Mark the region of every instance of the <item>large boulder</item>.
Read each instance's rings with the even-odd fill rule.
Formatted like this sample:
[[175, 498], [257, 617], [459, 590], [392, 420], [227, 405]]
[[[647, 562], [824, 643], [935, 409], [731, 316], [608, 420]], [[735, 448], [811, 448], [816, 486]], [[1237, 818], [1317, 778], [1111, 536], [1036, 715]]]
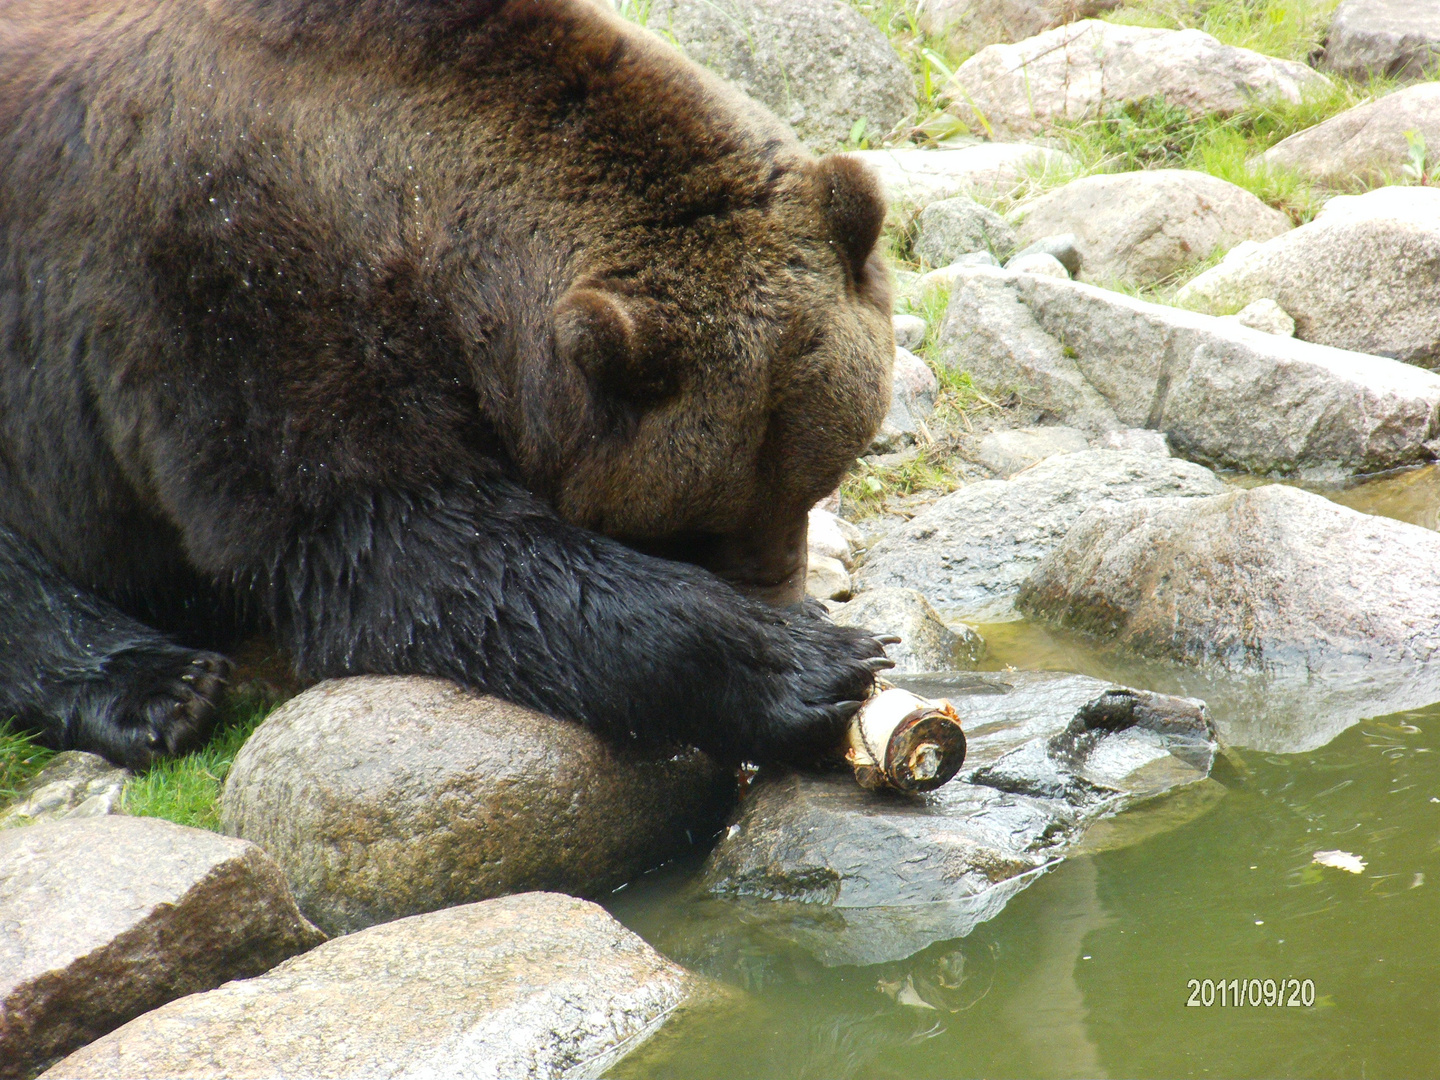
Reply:
[[857, 121], [863, 120], [869, 137], [877, 141], [915, 110], [912, 74], [885, 36], [852, 6], [839, 0], [654, 0], [646, 6], [645, 25], [678, 45], [690, 58], [732, 82], [790, 124], [802, 141], [818, 152], [833, 150], [847, 142]]
[[581, 726], [465, 691], [444, 680], [414, 677], [359, 677], [322, 683], [293, 699], [268, 717], [238, 754], [226, 780], [222, 801], [223, 830], [259, 843], [279, 861], [306, 915], [329, 932], [340, 933], [413, 914], [511, 893], [544, 888], [597, 896], [691, 848], [719, 827], [734, 798], [734, 776], [696, 751], [640, 757], [624, 753]]
[[916, 224], [915, 255], [934, 268], [949, 265], [962, 256], [973, 252], [988, 251], [1001, 260], [1008, 259], [1016, 247], [1015, 229], [999, 214], [975, 200], [960, 196], [931, 203], [921, 211]]
[[0, 834], [0, 1078], [25, 1077], [134, 1018], [176, 998], [260, 973], [322, 942], [325, 936], [301, 916], [277, 865], [255, 845], [155, 819], [112, 815], [42, 823]]
[[873, 964], [906, 957], [936, 941], [961, 937], [1002, 910], [1008, 900], [1064, 857], [1099, 819], [1127, 806], [1206, 779], [1218, 747], [1203, 702], [1118, 688], [1086, 676], [1016, 671], [1002, 675], [953, 676], [939, 682], [905, 682], [918, 692], [949, 698], [962, 718], [969, 738], [966, 765], [957, 779], [922, 798], [896, 798], [865, 792], [847, 775], [762, 774], [748, 794], [736, 822], [713, 851], [703, 870], [702, 889], [745, 907], [745, 918], [798, 943], [825, 964]]
[[962, 272], [954, 283], [935, 355], [938, 365], [969, 372], [978, 388], [991, 395], [1015, 392], [1062, 423], [1099, 434], [1131, 426], [1163, 431], [1177, 452], [1193, 459], [1255, 473], [1302, 473], [1324, 479], [1380, 471], [1430, 460], [1440, 425], [1440, 377], [1410, 365], [1261, 332], [1228, 320], [1147, 302], [1081, 283], [972, 267]]
[[414, 916], [332, 941], [261, 976], [191, 996], [144, 1015], [58, 1064], [46, 1078], [141, 1076], [156, 1078], [303, 1077], [461, 1077], [500, 1080], [598, 1076], [655, 1032], [677, 1008], [703, 994], [703, 982], [670, 963], [594, 904], [555, 894], [531, 893]]
[[1021, 583], [1037, 563], [1055, 547], [1089, 506], [1103, 499], [1120, 501], [1166, 495], [1208, 496], [1225, 490], [1222, 482], [1206, 468], [1181, 460], [1106, 450], [1089, 450], [1049, 458], [1011, 479], [974, 483], [944, 497], [889, 533], [871, 548], [858, 577], [860, 591], [889, 587], [919, 589], [944, 614], [976, 622], [1002, 621], [1017, 617], [1012, 604]]
[[1326, 68], [1359, 80], [1375, 76], [1405, 79], [1423, 79], [1440, 72], [1440, 6], [1432, 0], [1344, 0], [1332, 15], [1322, 60]]
[[1005, 140], [1035, 136], [1057, 121], [1079, 121], [1099, 116], [1110, 107], [1160, 97], [1195, 114], [1226, 115], [1265, 100], [1299, 102], [1307, 90], [1328, 85], [1325, 78], [1303, 64], [1270, 57], [1250, 50], [1226, 45], [1198, 29], [1164, 30], [1085, 20], [1042, 33], [1018, 43], [990, 45], [962, 64], [946, 88], [950, 110], [974, 129]]
[[1260, 156], [1264, 163], [1294, 171], [1321, 183], [1338, 186], [1360, 183], [1371, 186], [1400, 178], [1411, 153], [1410, 135], [1422, 137], [1430, 154], [1440, 148], [1440, 82], [1426, 82], [1400, 90], [1348, 110], [1285, 138]]
[[1069, 22], [1102, 14], [1120, 6], [1125, 0], [940, 0], [920, 5], [919, 24], [930, 33], [946, 37], [956, 46], [973, 52], [995, 43], [1016, 42]]
[[1196, 277], [1176, 294], [1176, 304], [1215, 314], [1229, 314], [1260, 298], [1274, 299], [1295, 321], [1297, 338], [1333, 347], [1384, 356], [1420, 366], [1440, 367], [1440, 188], [1392, 186], [1357, 195], [1332, 198], [1313, 221], [1262, 244], [1237, 247], [1220, 264]]
[[904, 147], [894, 149], [857, 151], [848, 155], [868, 165], [879, 179], [893, 210], [920, 207], [937, 200], [956, 196], [1009, 195], [1023, 186], [1031, 177], [1065, 173], [1077, 166], [1073, 158], [1059, 150], [1031, 144], [990, 142], [961, 147], [932, 149]]
[[0, 813], [0, 828], [32, 824], [39, 821], [100, 816], [121, 812], [124, 788], [132, 774], [97, 755], [81, 751], [65, 751], [57, 755], [23, 786], [14, 802]]
[[1355, 511], [1312, 493], [1284, 485], [1268, 485], [1203, 499], [1150, 499], [1093, 506], [1023, 584], [1018, 604], [1028, 614], [1100, 636], [1138, 654], [1245, 671], [1281, 672], [1425, 663], [1440, 654], [1440, 580], [1432, 571], [1440, 562], [1440, 534], [1414, 525]]
[[[1440, 562], [1440, 534], [1414, 525], [1361, 513], [1291, 486], [1271, 485], [1200, 499], [1152, 499], [1092, 506], [1034, 571], [1021, 590], [1018, 605], [1031, 617], [1089, 633], [1130, 653], [1254, 677], [1269, 697], [1259, 713], [1272, 712], [1277, 697], [1290, 697], [1307, 684], [1323, 705], [1311, 709], [1298, 731], [1282, 709], [1264, 723], [1247, 725], [1243, 740], [1268, 749], [1303, 749], [1322, 744], [1354, 719], [1431, 703], [1440, 691], [1440, 582], [1433, 570]], [[1324, 701], [1324, 690], [1340, 683], [1363, 689], [1365, 712], [1348, 712], [1350, 702]]]
[[886, 655], [895, 662], [894, 675], [973, 669], [986, 654], [985, 642], [978, 632], [963, 623], [947, 625], [921, 592], [915, 589], [879, 588], [868, 592], [832, 610], [831, 617], [838, 624], [865, 628], [877, 634], [900, 636], [900, 643], [886, 646]]
[[1206, 173], [1172, 168], [1113, 174], [1099, 174], [1081, 178], [1021, 205], [1017, 210], [1021, 245], [1050, 235], [1071, 233], [1076, 237], [1082, 280], [1101, 283], [1113, 280], [1148, 285], [1170, 277], [1185, 266], [1244, 240], [1264, 241], [1292, 228], [1289, 218], [1244, 189]]

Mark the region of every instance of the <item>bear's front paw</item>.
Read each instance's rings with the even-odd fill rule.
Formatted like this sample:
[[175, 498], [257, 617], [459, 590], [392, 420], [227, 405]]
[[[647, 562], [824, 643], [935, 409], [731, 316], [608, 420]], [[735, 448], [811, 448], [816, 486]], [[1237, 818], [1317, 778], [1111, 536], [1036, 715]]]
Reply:
[[895, 665], [884, 653], [883, 643], [894, 639], [880, 639], [861, 629], [836, 625], [826, 615], [807, 606], [787, 618], [792, 665], [785, 679], [787, 692], [761, 735], [763, 759], [802, 764], [815, 763], [839, 754], [850, 720], [873, 689], [877, 674]]
[[192, 651], [173, 646], [130, 650], [116, 659], [110, 671], [118, 676], [121, 693], [88, 723], [82, 723], [81, 748], [93, 750], [130, 769], [143, 769], [159, 758], [175, 755], [198, 746], [208, 733], [230, 670], [229, 660], [215, 653]]

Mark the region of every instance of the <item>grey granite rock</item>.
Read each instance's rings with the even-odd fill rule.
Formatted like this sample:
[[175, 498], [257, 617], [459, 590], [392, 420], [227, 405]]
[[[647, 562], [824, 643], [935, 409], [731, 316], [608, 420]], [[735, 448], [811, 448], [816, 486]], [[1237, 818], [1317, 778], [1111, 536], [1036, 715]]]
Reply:
[[1029, 143], [988, 142], [959, 148], [900, 148], [853, 152], [850, 156], [866, 164], [876, 173], [893, 209], [923, 206], [937, 200], [960, 195], [1006, 195], [1018, 190], [1031, 176], [1066, 173], [1078, 166], [1074, 159], [1060, 151]]
[[814, 151], [829, 151], [846, 143], [856, 122], [864, 120], [867, 137], [878, 142], [914, 110], [912, 76], [886, 37], [853, 7], [838, 0], [653, 0], [646, 8], [646, 26], [677, 44], [690, 58], [732, 82], [789, 124]]
[[1250, 303], [1233, 317], [1240, 325], [1264, 332], [1285, 337], [1293, 337], [1295, 332], [1295, 321], [1278, 303], [1268, 298], [1261, 298]]
[[1091, 441], [1092, 448], [1116, 450], [1162, 457], [1172, 456], [1168, 439], [1163, 432], [1140, 428], [1127, 428], [1108, 432]]
[[1054, 234], [1073, 234], [1078, 252], [1078, 277], [1091, 282], [1119, 281], [1147, 285], [1169, 278], [1188, 265], [1244, 240], [1264, 241], [1293, 227], [1287, 215], [1262, 203], [1253, 193], [1206, 173], [1176, 169], [1150, 169], [1124, 173], [1098, 174], [1078, 179], [1023, 204], [1014, 212], [1020, 219], [1019, 240], [1022, 245]]
[[894, 674], [904, 674], [973, 669], [986, 654], [985, 641], [975, 629], [959, 622], [946, 623], [920, 591], [912, 589], [883, 588], [870, 591], [834, 609], [830, 616], [838, 624], [866, 628], [877, 634], [898, 635], [901, 643], [886, 646], [886, 655], [895, 662]]
[[1230, 742], [1276, 752], [1299, 752], [1319, 747], [1359, 719], [1428, 705], [1440, 696], [1440, 588], [1429, 568], [1440, 558], [1440, 533], [1405, 523], [1357, 512], [1293, 487], [1271, 485], [1199, 500], [1154, 499], [1092, 507], [1023, 585], [1019, 603], [1031, 617], [1088, 632], [1118, 651], [1168, 662], [1196, 673], [1169, 678], [1206, 693]]
[[623, 753], [576, 723], [553, 719], [493, 698], [468, 693], [444, 680], [415, 677], [359, 677], [322, 683], [291, 700], [265, 720], [238, 755], [227, 777], [222, 801], [224, 829], [263, 845], [282, 866], [304, 911], [320, 926], [336, 933], [469, 901], [541, 888], [598, 895], [689, 849], [720, 825], [734, 797], [734, 774], [695, 751], [642, 759]]
[[917, 256], [933, 267], [944, 267], [964, 255], [980, 251], [987, 251], [1004, 261], [1016, 248], [1016, 234], [1014, 228], [996, 212], [970, 198], [960, 196], [933, 202], [924, 208], [917, 219], [914, 249]]
[[57, 755], [24, 786], [17, 799], [0, 813], [0, 829], [43, 821], [108, 815], [120, 812], [125, 784], [132, 774], [97, 755], [81, 751], [66, 751]]
[[702, 982], [668, 961], [592, 903], [548, 893], [528, 893], [407, 918], [336, 939], [261, 976], [182, 999], [141, 1017], [59, 1063], [46, 1078], [141, 1076], [159, 1078], [304, 1077], [491, 1078], [503, 1080], [598, 1076], [657, 1030], [676, 1009], [706, 993]]
[[1433, 0], [1345, 0], [1336, 9], [1331, 19], [1322, 60], [1323, 67], [1362, 81], [1373, 75], [1404, 79], [1422, 79], [1440, 74], [1440, 5]]
[[889, 453], [914, 443], [925, 422], [933, 412], [938, 391], [938, 378], [925, 362], [907, 350], [897, 345], [893, 369], [891, 406], [874, 441], [869, 449], [870, 453]]
[[897, 347], [913, 352], [922, 345], [928, 329], [925, 319], [912, 314], [897, 314], [892, 318]]
[[1264, 297], [1276, 301], [1295, 321], [1295, 336], [1305, 341], [1391, 358], [1426, 367], [1440, 367], [1440, 188], [1394, 186], [1330, 200], [1312, 222], [1264, 243], [1235, 250], [1223, 262], [1193, 279], [1176, 294], [1176, 304], [1213, 314], [1228, 314]]
[[1043, 460], [1061, 454], [1089, 450], [1089, 440], [1085, 433], [1074, 428], [1062, 427], [1037, 427], [1039, 428], [1003, 429], [990, 432], [980, 440], [977, 455], [978, 462], [1002, 478], [1008, 478]]
[[1051, 253], [1040, 251], [1017, 256], [1006, 262], [1006, 269], [1015, 273], [1038, 275], [1066, 280], [1070, 279], [1071, 275], [1062, 262]]
[[[1410, 365], [1254, 331], [1229, 320], [1150, 303], [1081, 283], [984, 269], [968, 269], [956, 279], [934, 357], [939, 365], [968, 372], [982, 391], [992, 395], [1014, 394], [1063, 423], [1097, 434], [1132, 426], [1164, 431], [1179, 455], [1255, 473], [1293, 473], [1330, 479], [1429, 461], [1440, 415], [1440, 377]], [[1431, 318], [1430, 310], [1415, 311], [1417, 321]]]
[[1136, 653], [1237, 670], [1277, 673], [1427, 664], [1440, 658], [1440, 582], [1429, 570], [1440, 561], [1440, 533], [1346, 508], [1318, 495], [1283, 485], [1267, 485], [1202, 499], [1148, 499], [1092, 506], [1023, 584], [1018, 604], [1026, 613], [1098, 635]]
[[1010, 263], [1016, 263], [1030, 256], [1042, 254], [1049, 255], [1058, 261], [1066, 271], [1068, 276], [1074, 277], [1080, 274], [1084, 265], [1078, 236], [1073, 232], [1066, 231], [1058, 233], [1047, 233], [1025, 241], [1025, 245], [1012, 256]]
[[806, 595], [814, 600], [843, 602], [850, 599], [853, 590], [851, 576], [844, 564], [839, 559], [825, 556], [813, 556], [808, 559], [806, 582]]
[[908, 681], [917, 692], [950, 698], [965, 723], [969, 747], [966, 764], [958, 779], [921, 798], [890, 797], [864, 792], [849, 775], [764, 774], [747, 796], [738, 819], [708, 859], [701, 885], [711, 895], [750, 905], [745, 918], [765, 921], [772, 933], [790, 937], [826, 964], [871, 964], [905, 957], [937, 940], [961, 937], [1002, 910], [1007, 900], [1064, 857], [1094, 823], [1126, 806], [1206, 779], [1217, 751], [1214, 731], [1202, 702], [1122, 689], [1079, 675], [1022, 672], [1002, 675], [959, 675], [937, 682]]
[[255, 845], [151, 818], [103, 816], [43, 823], [0, 832], [0, 1077], [21, 1078], [169, 1000], [262, 972], [324, 940], [324, 935], [302, 918], [277, 865]]
[[864, 538], [856, 527], [830, 511], [816, 507], [809, 511], [807, 525], [808, 555], [811, 559], [825, 557], [838, 559], [847, 571], [852, 568], [854, 560], [854, 545]]
[[1370, 186], [1403, 179], [1402, 169], [1411, 156], [1409, 135], [1423, 138], [1430, 156], [1440, 151], [1440, 82], [1423, 82], [1347, 110], [1285, 138], [1260, 156], [1263, 163], [1294, 171], [1321, 183], [1344, 187], [1358, 182]]
[[930, 33], [944, 36], [954, 45], [972, 52], [995, 43], [1020, 41], [1065, 23], [1102, 14], [1120, 6], [1125, 0], [940, 0], [920, 6], [920, 23]]
[[856, 581], [861, 592], [886, 587], [920, 589], [941, 613], [979, 623], [1017, 618], [1012, 603], [1023, 579], [1055, 547], [1089, 506], [1103, 499], [1120, 501], [1165, 495], [1203, 496], [1221, 493], [1225, 487], [1213, 473], [1198, 465], [1175, 459], [1102, 450], [1088, 450], [1048, 458], [1010, 480], [981, 481], [949, 494], [894, 529], [872, 547]]
[[1018, 43], [990, 45], [962, 63], [946, 88], [950, 110], [973, 128], [1003, 140], [1035, 136], [1057, 120], [1086, 120], [1113, 106], [1159, 96], [1200, 116], [1233, 114], [1258, 100], [1300, 101], [1305, 91], [1326, 87], [1327, 79], [1303, 64], [1277, 59], [1246, 49], [1225, 45], [1199, 29], [1163, 30], [1086, 20], [1041, 33]]

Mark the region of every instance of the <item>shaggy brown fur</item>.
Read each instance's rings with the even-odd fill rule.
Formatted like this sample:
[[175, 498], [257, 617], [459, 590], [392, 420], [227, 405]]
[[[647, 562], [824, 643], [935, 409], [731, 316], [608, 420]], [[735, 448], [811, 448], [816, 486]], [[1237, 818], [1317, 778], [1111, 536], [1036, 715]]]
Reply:
[[[884, 210], [871, 179], [851, 160], [810, 158], [771, 117], [649, 35], [579, 0], [0, 0], [0, 518], [27, 581], [51, 572], [132, 617], [200, 641], [225, 603], [268, 620], [312, 676], [375, 670], [438, 672], [623, 734], [654, 735], [656, 700], [633, 684], [628, 705], [582, 685], [584, 658], [554, 640], [561, 626], [584, 627], [591, 645], [668, 681], [688, 670], [689, 658], [635, 655], [641, 621], [729, 657], [739, 686], [748, 665], [793, 682], [799, 657], [749, 606], [716, 599], [719, 585], [609, 546], [575, 526], [666, 557], [699, 563], [770, 599], [796, 599], [802, 581], [805, 509], [833, 487], [882, 417], [892, 348], [887, 277], [873, 250]], [[809, 700], [775, 694], [774, 709], [800, 715], [863, 692], [874, 645], [810, 622], [786, 632], [816, 637]], [[174, 700], [172, 671], [141, 726], [156, 750], [176, 747], [162, 715]], [[35, 721], [62, 743], [86, 724], [43, 703]], [[650, 608], [626, 575], [664, 583], [676, 603]], [[775, 749], [750, 733], [711, 741], [736, 754]], [[590, 585], [618, 591], [601, 613], [586, 608]], [[0, 634], [43, 632], [33, 619]], [[718, 623], [681, 632], [674, 620]]]

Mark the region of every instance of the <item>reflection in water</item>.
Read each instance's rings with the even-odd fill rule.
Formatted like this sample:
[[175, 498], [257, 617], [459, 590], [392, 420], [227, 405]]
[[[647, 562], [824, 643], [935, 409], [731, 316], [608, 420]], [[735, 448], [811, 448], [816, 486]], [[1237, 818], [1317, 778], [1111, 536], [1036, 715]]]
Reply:
[[1440, 700], [1440, 665], [1367, 666], [1297, 675], [1233, 673], [1138, 657], [1109, 649], [1094, 639], [1078, 633], [1023, 621], [980, 625], [989, 649], [982, 667], [999, 672], [1008, 668], [1074, 671], [1123, 684], [1205, 700], [1225, 744], [1281, 753], [1294, 753], [1317, 749], [1363, 718], [1422, 707]]
[[1098, 899], [1096, 866], [1091, 858], [1083, 857], [1069, 861], [1054, 872], [1050, 902], [1032, 930], [1040, 943], [1038, 960], [1025, 974], [1004, 1008], [1005, 1021], [1028, 1055], [1036, 1078], [1105, 1077], [1096, 1046], [1086, 1028], [1088, 1009], [1075, 977], [1077, 965], [1083, 963], [1085, 936], [1110, 924]]
[[1339, 490], [1320, 488], [1314, 490], [1336, 502], [1362, 512], [1392, 518], [1434, 530], [1440, 530], [1440, 465], [1429, 465], [1405, 470], [1373, 478]]

